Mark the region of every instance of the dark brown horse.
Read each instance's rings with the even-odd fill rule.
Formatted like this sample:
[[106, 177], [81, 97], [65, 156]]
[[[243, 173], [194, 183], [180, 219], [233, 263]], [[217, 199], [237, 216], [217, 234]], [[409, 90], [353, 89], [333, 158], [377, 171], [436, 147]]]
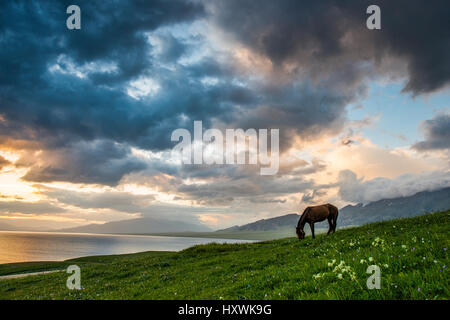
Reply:
[[300, 241], [305, 238], [304, 226], [307, 222], [310, 226], [312, 234], [312, 238], [315, 238], [314, 229], [314, 223], [317, 222], [323, 221], [327, 218], [329, 225], [329, 229], [327, 234], [328, 236], [331, 232], [335, 232], [338, 214], [338, 208], [330, 204], [323, 204], [323, 205], [308, 207], [305, 209], [298, 222], [296, 229], [296, 233]]

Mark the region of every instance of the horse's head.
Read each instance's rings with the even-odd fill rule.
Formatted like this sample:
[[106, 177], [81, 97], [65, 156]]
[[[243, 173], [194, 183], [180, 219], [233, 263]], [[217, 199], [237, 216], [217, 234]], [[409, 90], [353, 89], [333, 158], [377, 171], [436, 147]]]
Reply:
[[305, 238], [305, 232], [298, 227], [296, 227], [296, 233], [299, 240], [301, 240]]

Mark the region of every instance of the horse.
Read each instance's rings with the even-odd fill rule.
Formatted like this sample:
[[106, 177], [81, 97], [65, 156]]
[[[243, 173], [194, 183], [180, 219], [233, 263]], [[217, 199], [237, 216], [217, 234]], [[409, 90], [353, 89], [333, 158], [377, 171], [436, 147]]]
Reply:
[[301, 240], [305, 238], [304, 226], [307, 222], [310, 226], [313, 240], [315, 238], [314, 229], [314, 223], [317, 222], [323, 221], [327, 218], [329, 225], [329, 229], [327, 233], [328, 236], [331, 232], [335, 232], [338, 214], [338, 209], [334, 205], [328, 204], [324, 204], [322, 205], [307, 207], [304, 211], [299, 220], [296, 229], [296, 233], [299, 240]]

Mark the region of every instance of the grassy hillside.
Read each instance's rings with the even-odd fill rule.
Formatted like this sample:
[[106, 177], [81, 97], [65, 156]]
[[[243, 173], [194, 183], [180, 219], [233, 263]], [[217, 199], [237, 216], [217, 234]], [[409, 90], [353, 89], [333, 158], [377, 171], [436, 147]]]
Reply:
[[[188, 232], [166, 233], [155, 233], [150, 235], [164, 236], [179, 237], [193, 237], [206, 238], [229, 239], [256, 240], [271, 240], [297, 236], [295, 233], [295, 228], [296, 224], [293, 226], [285, 227], [272, 230], [263, 231], [245, 230], [226, 231], [204, 232]], [[323, 228], [329, 224], [326, 222], [316, 224], [315, 231], [316, 235], [322, 233], [327, 232], [329, 228]], [[305, 229], [305, 233], [310, 236], [310, 230], [308, 224]]]
[[[82, 258], [60, 263], [46, 263], [44, 267], [33, 264], [2, 265], [0, 271], [4, 274], [16, 271], [22, 272], [64, 267], [75, 263], [81, 267], [82, 290], [69, 291], [65, 286], [67, 274], [62, 272], [16, 279], [0, 280], [0, 298], [7, 299], [449, 299], [448, 253], [450, 228], [450, 211], [410, 218], [383, 222], [341, 230], [332, 236], [320, 235], [314, 241], [309, 237], [301, 242], [293, 238], [247, 244], [212, 244], [195, 246], [177, 253], [145, 253], [115, 256]], [[368, 290], [366, 286], [366, 267], [372, 263], [381, 267], [381, 290]]]
[[291, 227], [296, 225], [300, 217], [297, 213], [288, 214], [276, 217], [265, 219], [261, 219], [254, 222], [239, 226], [235, 226], [228, 228], [216, 231], [217, 232], [242, 231], [265, 231], [277, 229], [290, 226]]
[[274, 230], [264, 231], [238, 231], [226, 231], [204, 232], [188, 232], [166, 233], [156, 233], [151, 235], [165, 236], [184, 237], [216, 238], [221, 239], [234, 239], [257, 240], [270, 240], [283, 238], [295, 236], [295, 227], [289, 226], [291, 227], [287, 227]]

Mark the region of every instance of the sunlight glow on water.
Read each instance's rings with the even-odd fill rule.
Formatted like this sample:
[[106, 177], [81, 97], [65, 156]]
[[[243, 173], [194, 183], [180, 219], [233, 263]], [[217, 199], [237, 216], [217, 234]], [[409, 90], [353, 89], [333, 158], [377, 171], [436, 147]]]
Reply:
[[145, 236], [119, 235], [79, 234], [69, 233], [25, 232], [18, 232], [0, 231], [0, 263], [6, 263], [32, 261], [60, 261], [68, 259], [86, 256], [133, 253], [147, 251], [178, 251], [194, 245], [214, 242], [221, 243], [232, 243], [251, 242], [250, 240], [216, 239], [181, 237]]

